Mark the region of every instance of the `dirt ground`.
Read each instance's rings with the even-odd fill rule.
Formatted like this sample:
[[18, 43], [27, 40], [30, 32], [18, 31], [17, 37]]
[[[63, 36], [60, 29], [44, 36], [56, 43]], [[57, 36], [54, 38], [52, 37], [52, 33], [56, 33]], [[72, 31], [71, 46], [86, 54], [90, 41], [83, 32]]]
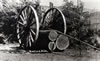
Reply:
[[98, 51], [90, 50], [92, 51], [82, 51], [84, 50], [81, 51], [77, 49], [76, 50], [74, 49], [65, 49], [67, 50], [63, 52], [59, 52], [49, 53], [45, 51], [46, 52], [40, 51], [42, 52], [38, 51], [29, 51], [29, 52], [22, 50], [16, 50], [16, 48], [15, 47], [19, 45], [15, 44], [17, 45], [12, 44], [4, 45], [1, 44], [0, 47], [0, 61], [100, 61], [100, 52]]

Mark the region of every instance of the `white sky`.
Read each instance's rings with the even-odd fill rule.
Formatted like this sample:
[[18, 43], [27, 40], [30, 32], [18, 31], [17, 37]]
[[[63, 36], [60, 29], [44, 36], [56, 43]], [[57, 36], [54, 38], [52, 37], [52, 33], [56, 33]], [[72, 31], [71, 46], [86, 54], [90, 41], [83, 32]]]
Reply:
[[[100, 0], [80, 0], [84, 2], [85, 8], [98, 10], [100, 11]], [[63, 0], [39, 0], [41, 1], [41, 5], [47, 5], [48, 7], [49, 3], [49, 2], [53, 2], [54, 4], [54, 6], [59, 6], [63, 4], [64, 4]], [[73, 1], [76, 5], [77, 0], [70, 0]]]
[[40, 0], [41, 4], [41, 5], [45, 5], [49, 6], [49, 2], [50, 2], [54, 3], [54, 6], [59, 6], [63, 4], [63, 0]]
[[100, 0], [83, 0], [86, 8], [95, 9], [99, 10], [100, 12]]

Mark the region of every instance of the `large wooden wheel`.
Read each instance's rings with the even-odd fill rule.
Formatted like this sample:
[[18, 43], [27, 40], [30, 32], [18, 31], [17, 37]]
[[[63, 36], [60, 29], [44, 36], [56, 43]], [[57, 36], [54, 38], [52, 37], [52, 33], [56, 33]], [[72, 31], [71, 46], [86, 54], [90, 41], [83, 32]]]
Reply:
[[36, 43], [37, 38], [38, 40], [39, 30], [39, 21], [36, 10], [30, 5], [28, 6], [26, 6], [20, 11], [17, 22], [17, 37], [20, 44], [20, 46], [25, 48], [30, 47], [35, 43]]
[[[62, 32], [63, 33], [66, 34], [67, 27], [66, 27], [66, 21], [65, 18], [63, 14], [59, 9], [56, 8], [50, 8], [49, 10], [47, 10], [47, 12], [44, 14], [44, 16], [43, 16], [43, 20], [42, 20], [42, 27], [43, 29], [53, 29], [53, 30], [56, 30]], [[52, 39], [53, 40], [52, 43], [50, 41], [48, 45], [48, 49], [49, 49], [49, 51], [51, 51], [51, 52], [55, 50], [55, 46], [56, 46], [56, 48], [58, 49], [58, 45], [54, 45], [55, 44], [62, 41], [61, 40], [60, 41], [55, 41], [57, 37], [56, 37], [57, 35], [56, 33], [50, 33], [50, 35], [49, 35], [50, 36], [50, 35], [56, 35], [56, 36], [49, 37], [50, 40]], [[63, 47], [63, 49], [62, 50], [66, 48], [66, 45], [64, 47], [62, 46], [61, 48]], [[68, 40], [66, 41], [64, 40], [64, 42], [66, 42], [67, 45], [67, 42]], [[55, 31], [56, 32], [56, 31]], [[53, 39], [54, 38], [54, 39]], [[63, 41], [62, 42], [63, 42]], [[54, 45], [54, 46], [53, 45]], [[52, 49], [53, 48], [53, 49]]]
[[66, 21], [64, 15], [63, 14], [59, 9], [55, 8], [52, 8], [48, 10], [44, 15], [42, 22], [42, 27], [45, 29], [49, 29], [47, 28], [57, 30], [64, 33], [65, 34], [67, 29], [66, 25]]

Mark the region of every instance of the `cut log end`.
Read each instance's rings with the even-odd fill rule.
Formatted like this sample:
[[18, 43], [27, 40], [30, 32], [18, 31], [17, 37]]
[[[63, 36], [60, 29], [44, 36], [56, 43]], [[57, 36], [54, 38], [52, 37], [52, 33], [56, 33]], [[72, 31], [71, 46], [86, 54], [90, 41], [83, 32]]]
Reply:
[[54, 30], [50, 31], [50, 32], [48, 36], [49, 39], [54, 42], [57, 38], [58, 37], [58, 33]]
[[53, 52], [56, 48], [56, 44], [53, 42], [49, 42], [48, 46], [49, 52]]
[[56, 45], [58, 50], [65, 50], [67, 47], [68, 49], [69, 43], [68, 37], [67, 37], [63, 35], [59, 35], [59, 36], [56, 41]]

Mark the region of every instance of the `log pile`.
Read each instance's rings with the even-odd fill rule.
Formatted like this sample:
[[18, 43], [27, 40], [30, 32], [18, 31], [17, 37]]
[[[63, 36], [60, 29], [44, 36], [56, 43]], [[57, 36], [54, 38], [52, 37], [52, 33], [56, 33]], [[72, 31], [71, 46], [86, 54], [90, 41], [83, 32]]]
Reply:
[[67, 37], [63, 35], [59, 35], [59, 36], [56, 41], [56, 46], [58, 50], [65, 50], [67, 47], [68, 49], [69, 43], [68, 37]]
[[56, 31], [52, 30], [52, 32], [51, 30], [48, 36], [49, 38], [53, 43], [57, 38], [58, 36], [58, 33]]
[[49, 52], [58, 51], [62, 51], [66, 49], [67, 47], [68, 49], [69, 43], [68, 37], [67, 37], [60, 33], [55, 30], [40, 30], [39, 35], [39, 37], [37, 41], [36, 40], [36, 44], [34, 48], [38, 49], [42, 49], [40, 50], [45, 49], [49, 51]]

